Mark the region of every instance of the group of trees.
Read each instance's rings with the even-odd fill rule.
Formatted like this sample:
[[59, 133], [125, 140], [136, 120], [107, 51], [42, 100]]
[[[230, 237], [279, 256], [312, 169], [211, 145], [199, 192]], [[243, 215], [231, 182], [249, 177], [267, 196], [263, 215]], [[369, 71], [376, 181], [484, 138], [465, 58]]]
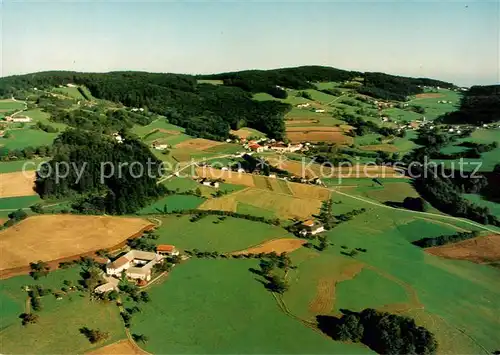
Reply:
[[440, 150], [454, 139], [438, 130], [432, 130], [420, 129], [416, 143], [423, 146], [417, 149], [403, 158], [406, 163], [413, 163], [411, 175], [416, 176], [413, 181], [414, 186], [421, 196], [427, 200], [430, 204], [441, 211], [455, 216], [468, 218], [477, 222], [485, 224], [500, 225], [500, 221], [497, 216], [492, 215], [489, 209], [475, 204], [462, 197], [462, 193], [467, 192], [478, 192], [487, 187], [486, 179], [482, 178], [477, 179], [475, 178], [447, 177], [454, 174], [447, 174], [443, 166], [428, 164], [428, 159], [440, 154]]
[[459, 110], [449, 113], [438, 118], [438, 122], [445, 123], [470, 124], [475, 125], [479, 125], [497, 122], [500, 114], [500, 85], [491, 85], [489, 86], [472, 86], [469, 90], [465, 92], [461, 100]]
[[7, 161], [20, 160], [31, 159], [35, 157], [47, 157], [52, 155], [52, 146], [41, 145], [36, 147], [30, 147], [30, 146], [20, 149], [9, 149], [4, 147], [0, 147], [0, 161]]
[[366, 345], [379, 354], [397, 355], [402, 354], [434, 354], [439, 346], [433, 333], [421, 326], [417, 326], [414, 320], [408, 317], [391, 314], [387, 312], [380, 312], [369, 308], [363, 310], [359, 313], [346, 310], [340, 319], [330, 316], [317, 316], [319, 329], [336, 340], [345, 341], [360, 342]]
[[411, 243], [422, 248], [425, 248], [437, 246], [453, 243], [477, 237], [480, 233], [476, 231], [471, 232], [459, 232], [455, 234], [451, 235], [443, 235], [436, 237], [428, 237], [417, 240]]
[[0, 226], [0, 229], [9, 227], [13, 225], [18, 222], [27, 218], [27, 213], [21, 209], [8, 213], [8, 220], [4, 222], [2, 226]]
[[406, 101], [409, 96], [418, 94], [423, 92], [422, 86], [437, 86], [445, 88], [454, 88], [453, 84], [436, 80], [424, 78], [412, 78], [390, 75], [382, 73], [365, 73], [364, 78], [363, 85], [357, 89], [359, 93], [387, 100]]
[[53, 147], [53, 158], [37, 172], [36, 190], [42, 198], [60, 197], [81, 197], [71, 206], [79, 213], [87, 213], [91, 214], [100, 213], [118, 214], [131, 213], [146, 206], [151, 200], [162, 196], [165, 192], [165, 188], [161, 185], [156, 184], [156, 179], [161, 175], [161, 162], [154, 157], [145, 144], [125, 132], [121, 132], [124, 141], [120, 143], [108, 136], [93, 132], [69, 129], [62, 133], [55, 141]]
[[91, 344], [95, 344], [106, 340], [109, 338], [109, 333], [107, 332], [102, 331], [98, 329], [90, 329], [87, 327], [83, 327], [79, 329], [80, 333], [84, 335], [89, 341]]
[[33, 279], [37, 280], [41, 277], [45, 277], [49, 274], [50, 268], [48, 264], [40, 260], [37, 262], [31, 262], [30, 265], [30, 271], [29, 273], [32, 278], [33, 276]]

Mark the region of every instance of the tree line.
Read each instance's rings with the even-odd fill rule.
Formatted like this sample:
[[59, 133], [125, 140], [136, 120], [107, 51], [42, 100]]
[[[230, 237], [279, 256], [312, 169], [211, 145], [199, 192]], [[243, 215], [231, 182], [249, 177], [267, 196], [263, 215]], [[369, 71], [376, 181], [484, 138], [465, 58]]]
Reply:
[[474, 231], [472, 232], [459, 232], [455, 234], [449, 235], [443, 235], [435, 237], [428, 237], [417, 240], [411, 243], [422, 248], [426, 248], [454, 243], [465, 240], [474, 238], [480, 235], [478, 231]]

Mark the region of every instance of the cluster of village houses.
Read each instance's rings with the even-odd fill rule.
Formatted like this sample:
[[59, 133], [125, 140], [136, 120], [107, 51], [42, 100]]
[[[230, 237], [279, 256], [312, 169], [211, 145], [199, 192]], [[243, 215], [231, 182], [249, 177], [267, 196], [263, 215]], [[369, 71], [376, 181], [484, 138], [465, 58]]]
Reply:
[[278, 153], [290, 153], [300, 151], [307, 151], [309, 148], [309, 143], [301, 144], [303, 143], [293, 144], [287, 144], [283, 142], [278, 142], [272, 138], [271, 140], [264, 138], [260, 138], [262, 139], [246, 141], [248, 140], [242, 138], [241, 142], [244, 148], [248, 150], [253, 152], [260, 153], [266, 151], [274, 151]]

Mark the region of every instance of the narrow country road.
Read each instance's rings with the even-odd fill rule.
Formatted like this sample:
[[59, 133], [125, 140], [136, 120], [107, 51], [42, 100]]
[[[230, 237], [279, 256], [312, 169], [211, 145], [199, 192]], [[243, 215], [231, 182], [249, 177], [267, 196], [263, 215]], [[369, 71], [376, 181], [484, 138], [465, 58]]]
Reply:
[[471, 225], [481, 229], [489, 231], [498, 235], [500, 232], [499, 230], [495, 230], [475, 222], [469, 220], [451, 216], [427, 212], [421, 212], [410, 210], [404, 209], [400, 209], [389, 206], [376, 202], [358, 196], [354, 196], [340, 191], [334, 188], [329, 189], [341, 195], [355, 199], [376, 206], [395, 210], [405, 212], [416, 214], [426, 215], [441, 218], [449, 219], [457, 221]]

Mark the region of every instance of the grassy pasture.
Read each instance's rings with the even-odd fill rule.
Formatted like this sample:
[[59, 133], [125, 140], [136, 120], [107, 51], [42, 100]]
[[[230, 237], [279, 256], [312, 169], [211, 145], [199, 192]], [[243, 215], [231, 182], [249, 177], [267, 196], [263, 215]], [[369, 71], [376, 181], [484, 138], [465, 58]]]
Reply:
[[0, 198], [0, 209], [13, 209], [26, 208], [36, 203], [41, 201], [40, 197], [37, 195], [32, 196], [12, 197], [3, 198]]
[[152, 131], [156, 129], [161, 129], [169, 131], [177, 131], [182, 133], [185, 131], [184, 128], [179, 127], [169, 123], [168, 122], [166, 118], [160, 117], [148, 125], [144, 126], [136, 125], [133, 127], [132, 132], [142, 137], [143, 136]]
[[57, 137], [58, 133], [47, 133], [43, 131], [27, 128], [17, 129], [9, 130], [10, 136], [9, 138], [0, 138], [0, 145], [10, 150], [17, 149], [22, 149], [28, 147], [34, 147], [44, 145], [51, 145], [56, 137]]
[[397, 283], [381, 275], [375, 271], [367, 268], [364, 268], [350, 280], [346, 280], [337, 284], [335, 297], [337, 302], [335, 312], [340, 312], [340, 307], [350, 309], [361, 309], [368, 308], [383, 309], [384, 306], [392, 304], [402, 304], [409, 301], [408, 296], [404, 288]]
[[6, 112], [22, 110], [25, 106], [24, 102], [11, 100], [12, 99], [3, 99], [5, 100], [0, 100], [0, 112]]
[[162, 198], [150, 205], [142, 209], [137, 212], [139, 214], [154, 214], [160, 212], [157, 210], [163, 211], [164, 207], [167, 206], [167, 211], [170, 212], [176, 210], [181, 210], [192, 209], [196, 208], [202, 204], [205, 200], [204, 198], [190, 195], [172, 195]]
[[[86, 294], [75, 291], [71, 291], [60, 300], [49, 294], [42, 298], [43, 309], [39, 313], [39, 323], [23, 327], [18, 317], [20, 313], [24, 312], [27, 295], [21, 288], [26, 285], [40, 284], [45, 288], [59, 290], [63, 285], [63, 280], [69, 280], [76, 284], [79, 277], [79, 267], [51, 272], [48, 276], [37, 281], [28, 276], [19, 276], [0, 281], [0, 330], [0, 352], [6, 353], [54, 354], [59, 353], [82, 353], [125, 337], [125, 333], [119, 314], [118, 308], [112, 303], [91, 302]], [[107, 341], [93, 346], [78, 330], [85, 326], [91, 328], [97, 328], [109, 332], [110, 336]]]
[[197, 84], [204, 84], [219, 85], [223, 85], [223, 80], [214, 80], [202, 79], [198, 79], [197, 82]]
[[79, 100], [85, 100], [85, 99], [81, 93], [79, 91], [77, 87], [59, 87], [53, 89], [53, 92], [60, 93], [71, 98], [73, 98]]
[[[344, 245], [350, 249], [356, 247], [366, 248], [367, 252], [354, 257], [359, 261], [369, 265], [382, 275], [389, 275], [400, 284], [417, 295], [419, 302], [423, 304], [427, 315], [444, 320], [449, 327], [454, 328], [458, 338], [457, 344], [463, 343], [463, 347], [455, 350], [461, 352], [480, 352], [479, 348], [468, 340], [467, 336], [459, 333], [457, 329], [465, 330], [471, 337], [488, 349], [492, 349], [496, 346], [492, 339], [492, 331], [500, 325], [498, 318], [494, 316], [500, 304], [500, 287], [492, 281], [498, 277], [498, 271], [490, 267], [468, 263], [459, 263], [426, 255], [421, 249], [408, 243], [406, 238], [415, 238], [409, 235], [407, 230], [402, 231], [394, 225], [394, 220], [400, 224], [404, 221], [411, 222], [412, 218], [409, 213], [377, 207], [370, 207], [368, 212], [356, 217], [353, 221], [341, 224], [327, 233], [330, 242], [335, 243], [334, 247], [328, 249], [328, 253], [341, 253], [337, 246]], [[420, 237], [443, 232], [437, 230], [434, 223], [423, 224], [419, 225]], [[349, 205], [353, 207], [358, 204], [339, 196], [335, 196], [344, 203], [339, 206], [345, 207]], [[433, 323], [424, 323], [439, 335], [440, 330], [435, 327]], [[417, 228], [413, 225], [411, 231]], [[450, 234], [451, 228], [445, 234]], [[339, 303], [338, 307], [345, 307]]]
[[23, 112], [23, 115], [25, 115], [33, 119], [32, 123], [34, 124], [38, 122], [39, 122], [50, 125], [56, 128], [60, 131], [66, 130], [67, 126], [67, 125], [63, 123], [53, 122], [50, 119], [50, 114], [46, 113], [40, 109], [36, 108], [35, 109], [31, 109]]
[[[411, 105], [418, 105], [424, 107], [426, 111], [424, 115], [427, 119], [434, 119], [448, 112], [455, 111], [459, 106], [461, 95], [460, 93], [450, 90], [445, 89], [441, 89], [437, 91], [440, 97], [414, 98], [408, 103]], [[448, 101], [452, 101], [452, 104], [446, 103], [447, 104], [436, 103], [443, 100]]]
[[[462, 142], [467, 141], [479, 143], [490, 143], [500, 141], [500, 129], [477, 129], [472, 133], [470, 137], [460, 139], [452, 144], [442, 149], [442, 152], [446, 153], [446, 152], [450, 153], [459, 151], [463, 148], [455, 146]], [[499, 161], [500, 151], [500, 147], [499, 147], [491, 151], [481, 154], [481, 159], [477, 159], [463, 158], [464, 163], [463, 168], [466, 171], [473, 171], [479, 162], [481, 165], [479, 171], [492, 171], [494, 167]], [[459, 160], [434, 160], [434, 161], [443, 163], [447, 167], [456, 169], [460, 169]]]
[[251, 246], [256, 245], [271, 239], [293, 236], [280, 227], [272, 226], [264, 223], [229, 217], [221, 220], [216, 216], [207, 216], [195, 222], [190, 222], [190, 216], [179, 216], [173, 216], [160, 217], [163, 223], [161, 227], [156, 230], [160, 237], [157, 243], [173, 244], [182, 249], [190, 249], [197, 248], [201, 250], [228, 252], [244, 249]]
[[[135, 315], [131, 332], [146, 334], [151, 340], [143, 347], [148, 351], [154, 353], [214, 353], [225, 354], [244, 353], [251, 354], [274, 353], [306, 353], [310, 354], [323, 353], [371, 353], [362, 346], [335, 342], [306, 327], [281, 312], [274, 299], [247, 269], [258, 266], [256, 260], [208, 260], [196, 259], [175, 268], [166, 282], [151, 289], [150, 294], [152, 301], [144, 306], [142, 312]], [[169, 328], [168, 335], [164, 333]]]

